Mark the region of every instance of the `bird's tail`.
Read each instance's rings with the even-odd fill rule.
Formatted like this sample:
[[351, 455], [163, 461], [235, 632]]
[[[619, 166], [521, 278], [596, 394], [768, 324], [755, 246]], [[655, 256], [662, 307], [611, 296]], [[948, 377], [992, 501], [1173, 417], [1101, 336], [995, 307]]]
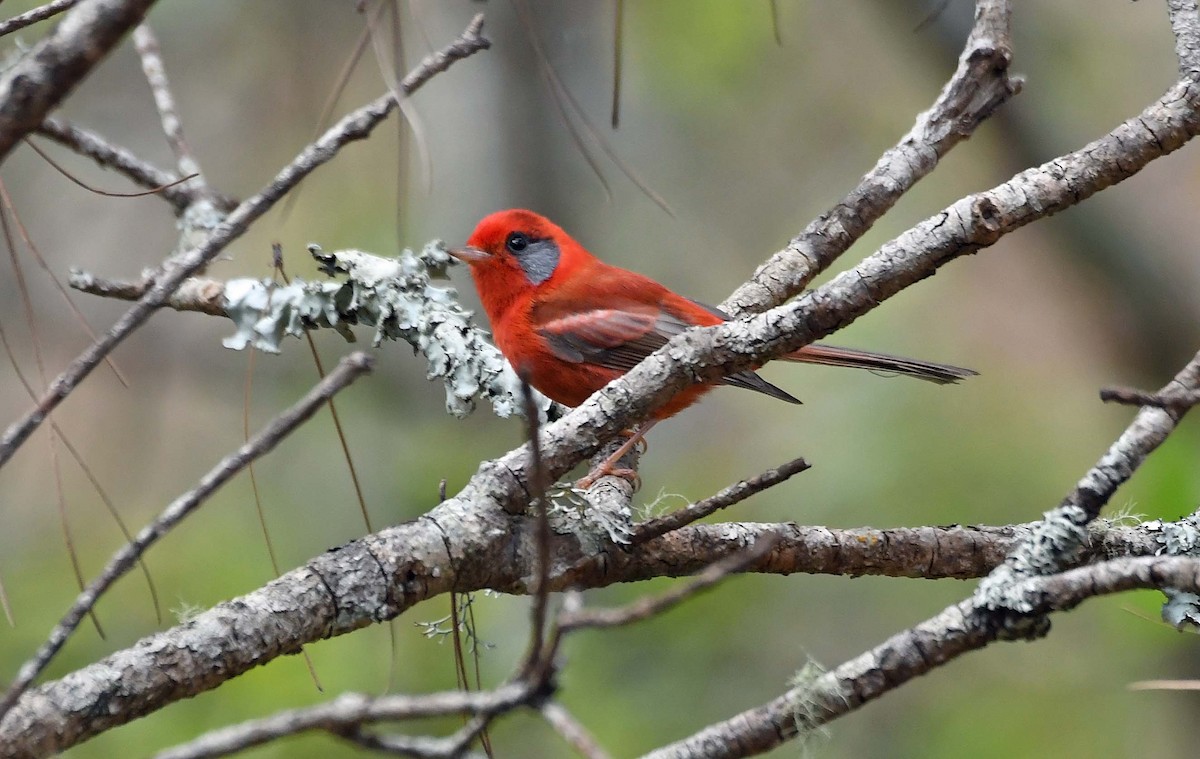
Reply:
[[839, 347], [823, 344], [812, 344], [783, 357], [784, 360], [816, 364], [857, 368], [904, 375], [940, 384], [952, 383], [979, 374], [970, 369], [887, 354]]

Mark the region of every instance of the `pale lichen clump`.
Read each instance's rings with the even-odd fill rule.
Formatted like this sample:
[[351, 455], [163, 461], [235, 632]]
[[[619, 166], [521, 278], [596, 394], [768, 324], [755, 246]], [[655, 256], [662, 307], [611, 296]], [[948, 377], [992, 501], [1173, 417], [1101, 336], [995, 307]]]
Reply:
[[[285, 286], [266, 279], [235, 279], [225, 283], [225, 311], [237, 326], [234, 334], [224, 340], [225, 347], [240, 350], [249, 345], [267, 352], [278, 353], [284, 335], [301, 336], [307, 328], [322, 327], [335, 329], [351, 342], [355, 339], [350, 327], [358, 324], [374, 327], [373, 345], [378, 346], [385, 340], [404, 340], [428, 360], [427, 378], [445, 382], [447, 412], [461, 418], [474, 410], [476, 396], [491, 402], [498, 417], [520, 415], [520, 381], [506, 360], [488, 340], [486, 333], [471, 323], [471, 312], [461, 308], [455, 288], [433, 285], [433, 277], [444, 277], [452, 260], [441, 241], [433, 241], [418, 254], [408, 249], [392, 260], [353, 249], [325, 253], [313, 244], [309, 250], [330, 276], [345, 274], [345, 281], [312, 282], [295, 278]], [[544, 412], [552, 406], [550, 400], [537, 396], [539, 409]]]

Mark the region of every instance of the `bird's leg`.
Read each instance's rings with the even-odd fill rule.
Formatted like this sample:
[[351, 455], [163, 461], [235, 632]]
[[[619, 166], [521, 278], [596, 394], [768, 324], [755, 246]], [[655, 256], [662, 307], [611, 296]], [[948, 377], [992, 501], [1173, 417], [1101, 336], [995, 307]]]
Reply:
[[637, 487], [640, 479], [635, 470], [627, 468], [619, 468], [615, 466], [619, 460], [640, 442], [644, 442], [644, 437], [657, 422], [657, 420], [650, 420], [637, 427], [626, 441], [610, 456], [603, 462], [595, 467], [583, 478], [576, 483], [576, 487], [584, 490], [588, 489], [601, 477], [610, 475], [617, 476], [630, 480]]

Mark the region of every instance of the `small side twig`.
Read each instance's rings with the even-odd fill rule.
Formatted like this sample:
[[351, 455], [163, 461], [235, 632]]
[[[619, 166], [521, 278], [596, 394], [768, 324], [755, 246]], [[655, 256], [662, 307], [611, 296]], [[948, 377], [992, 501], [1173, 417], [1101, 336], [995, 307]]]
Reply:
[[642, 523], [635, 528], [631, 541], [635, 546], [708, 516], [720, 510], [736, 504], [762, 491], [779, 484], [810, 468], [810, 464], [803, 458], [797, 458], [776, 468], [768, 470], [750, 479], [740, 481], [707, 498], [665, 516]]
[[267, 453], [321, 407], [327, 399], [346, 387], [371, 369], [374, 360], [367, 354], [357, 351], [343, 359], [336, 369], [293, 406], [275, 418], [254, 437], [233, 453], [227, 456], [203, 477], [195, 488], [179, 496], [149, 525], [141, 530], [134, 540], [116, 553], [100, 575], [89, 584], [31, 659], [25, 663], [0, 702], [0, 716], [4, 715], [61, 648], [71, 634], [105, 591], [131, 568], [151, 545], [168, 532], [250, 462]]
[[1180, 392], [1152, 392], [1122, 387], [1103, 388], [1099, 393], [1101, 401], [1127, 405], [1131, 405], [1181, 411], [1192, 407], [1200, 403], [1200, 391]]
[[[163, 305], [179, 311], [197, 312], [215, 316], [228, 316], [225, 306], [225, 282], [206, 278], [195, 277], [184, 280], [180, 285], [166, 300]], [[83, 293], [120, 300], [137, 301], [143, 298], [155, 283], [148, 272], [140, 281], [114, 280], [96, 276], [77, 269], [72, 269], [68, 281], [70, 287]]]
[[[983, 606], [998, 612], [1016, 612], [1008, 621], [1029, 629], [1032, 620], [1026, 612], [1037, 600], [1022, 596], [1019, 581], [1032, 576], [1053, 574], [1082, 561], [1088, 540], [1087, 525], [1096, 518], [1114, 494], [1177, 427], [1188, 408], [1143, 406], [1125, 430], [1085, 474], [1070, 493], [1034, 527], [1033, 531], [1012, 550], [1003, 563], [991, 572], [978, 586], [975, 597]], [[1198, 353], [1156, 395], [1169, 398], [1200, 393], [1200, 353]]]
[[592, 609], [586, 608], [564, 611], [559, 615], [558, 626], [562, 634], [585, 628], [606, 628], [620, 626], [644, 620], [662, 612], [706, 589], [762, 558], [773, 549], [778, 539], [772, 535], [766, 535], [747, 549], [712, 564], [690, 580], [660, 595], [645, 597], [623, 607], [604, 609]]

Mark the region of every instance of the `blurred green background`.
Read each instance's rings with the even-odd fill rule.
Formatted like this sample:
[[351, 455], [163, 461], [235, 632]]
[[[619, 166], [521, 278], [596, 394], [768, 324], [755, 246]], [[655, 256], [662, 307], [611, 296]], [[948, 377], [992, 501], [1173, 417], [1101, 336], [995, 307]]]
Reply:
[[[400, 17], [407, 63], [452, 39], [479, 10], [495, 46], [436, 78], [412, 100], [429, 135], [431, 190], [395, 120], [306, 179], [289, 215], [274, 210], [209, 271], [214, 277], [267, 276], [272, 241], [283, 243], [289, 274], [316, 276], [303, 246], [358, 247], [388, 256], [436, 237], [459, 244], [486, 212], [521, 205], [550, 215], [598, 255], [715, 304], [816, 215], [839, 199], [932, 101], [953, 68], [971, 17], [971, 3], [953, 0], [934, 21], [916, 28], [942, 2], [779, 2], [782, 45], [775, 44], [767, 1], [631, 0], [625, 12], [623, 117], [619, 131], [608, 128], [614, 5], [610, 2], [530, 2], [549, 58], [597, 128], [675, 211], [666, 216], [603, 158], [611, 203], [560, 122], [525, 31], [510, 2], [412, 1]], [[1084, 204], [1012, 235], [913, 288], [835, 337], [837, 342], [974, 367], [982, 376], [951, 388], [820, 367], [767, 367], [766, 376], [806, 402], [788, 409], [756, 394], [721, 391], [653, 433], [640, 500], [666, 492], [694, 498], [801, 454], [815, 469], [732, 510], [729, 519], [876, 527], [1029, 521], [1057, 503], [1133, 415], [1096, 399], [1101, 385], [1161, 386], [1199, 347], [1194, 200], [1200, 184], [1195, 148], [1187, 148]], [[826, 757], [1188, 756], [1196, 693], [1128, 692], [1129, 681], [1200, 675], [1195, 639], [1157, 623], [1157, 593], [1101, 599], [1056, 619], [1052, 636], [1036, 644], [999, 644], [950, 665], [835, 723], [809, 750]], [[969, 593], [974, 584], [878, 578], [740, 577], [664, 616], [626, 630], [578, 635], [567, 647], [561, 698], [615, 756], [634, 755], [776, 696], [809, 658], [832, 667]], [[151, 13], [190, 143], [214, 187], [243, 197], [255, 192], [313, 136], [323, 104], [365, 23], [354, 3], [326, 0], [164, 2]], [[1177, 78], [1164, 3], [1066, 0], [1016, 8], [1014, 69], [1028, 78], [1023, 92], [954, 152], [842, 259], [844, 268], [948, 203], [1090, 141], [1141, 110]], [[248, 356], [221, 348], [226, 321], [164, 311], [115, 353], [133, 387], [98, 369], [56, 416], [134, 527], [142, 525], [240, 442]], [[433, 506], [441, 477], [454, 493], [479, 463], [521, 441], [521, 425], [480, 412], [462, 422], [441, 413], [443, 395], [405, 345], [385, 345], [376, 372], [337, 400], [376, 526], [410, 520]], [[327, 694], [316, 692], [299, 657], [282, 660], [77, 747], [69, 757], [139, 756], [222, 725], [353, 690], [378, 693], [387, 686], [389, 632], [378, 627], [308, 647]], [[161, 200], [97, 197], [69, 183], [28, 149], [17, 150], [0, 172], [32, 237], [61, 278], [71, 266], [126, 279], [159, 262], [175, 243], [174, 220]], [[0, 472], [0, 573], [16, 613], [17, 627], [0, 626], [0, 680], [12, 676], [76, 593], [60, 533], [46, 430]], [[328, 415], [321, 415], [256, 467], [268, 522], [284, 569], [365, 531]], [[251, 591], [272, 575], [244, 474], [148, 554], [165, 605], [178, 613]], [[167, 168], [173, 164], [133, 49], [126, 42], [68, 100], [61, 113]], [[1111, 510], [1173, 519], [1197, 507], [1199, 434], [1187, 423], [1116, 498]], [[109, 640], [84, 627], [49, 672], [54, 678], [158, 630], [142, 579], [130, 575], [98, 606]], [[446, 615], [446, 598], [415, 608], [396, 623], [397, 691], [418, 692], [453, 686], [451, 648], [423, 638], [416, 623]], [[477, 596], [485, 681], [508, 675], [526, 642], [527, 599]], [[249, 415], [256, 429], [316, 380], [306, 346], [293, 340], [281, 357], [257, 357]], [[62, 459], [71, 525], [89, 576], [120, 546], [120, 536], [76, 465]], [[24, 257], [48, 366], [58, 372], [88, 341], [44, 276]], [[502, 757], [566, 757], [570, 750], [536, 718], [506, 718], [492, 733]], [[0, 317], [31, 377], [34, 356], [11, 269], [0, 277]], [[256, 757], [338, 757], [354, 751], [325, 736], [304, 736], [244, 754]], [[369, 50], [339, 102], [339, 114], [385, 91]], [[7, 424], [30, 405], [11, 369], [0, 369], [0, 414]], [[125, 191], [121, 179], [52, 146], [53, 155], [88, 183]], [[614, 604], [670, 586], [664, 581], [588, 592], [588, 603]], [[75, 296], [94, 326], [103, 329], [124, 311], [123, 304]], [[349, 346], [326, 333], [317, 342], [329, 364]], [[468, 303], [477, 302], [464, 272], [453, 277]], [[51, 27], [44, 24], [16, 35], [28, 45]], [[37, 4], [9, 0], [5, 17]], [[411, 161], [401, 194], [399, 156]]]

